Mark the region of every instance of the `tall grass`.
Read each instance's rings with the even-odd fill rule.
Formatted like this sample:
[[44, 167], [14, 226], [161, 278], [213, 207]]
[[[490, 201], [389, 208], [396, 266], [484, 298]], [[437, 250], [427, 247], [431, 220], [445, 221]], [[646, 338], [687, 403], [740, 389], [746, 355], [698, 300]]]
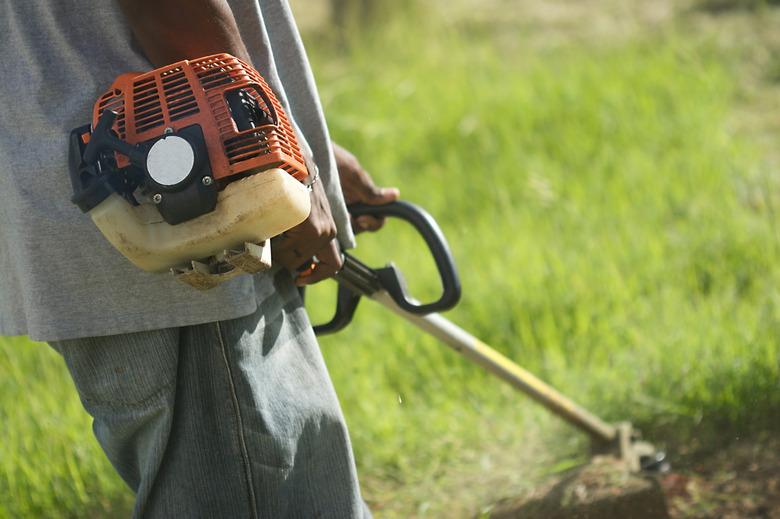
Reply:
[[[611, 49], [578, 41], [535, 52], [524, 48], [523, 33], [462, 33], [419, 21], [392, 25], [348, 45], [312, 35], [307, 39], [334, 137], [357, 154], [380, 182], [399, 186], [405, 198], [425, 206], [439, 221], [450, 240], [463, 277], [464, 299], [449, 317], [610, 420], [631, 418], [659, 441], [711, 431], [746, 431], [779, 425], [778, 360], [780, 273], [775, 214], [756, 152], [726, 129], [735, 85], [725, 58], [681, 34], [661, 34]], [[366, 494], [378, 517], [465, 516], [501, 494], [524, 488], [545, 468], [585, 452], [580, 437], [451, 352], [367, 301], [350, 330], [321, 342], [349, 423]], [[127, 496], [89, 435], [88, 424], [56, 353], [17, 340], [0, 346], [0, 424], [4, 439], [0, 453], [0, 516], [80, 516], [92, 509], [104, 514], [127, 505]], [[434, 271], [418, 239], [402, 225], [390, 224], [380, 235], [361, 237], [358, 255], [372, 265], [395, 259], [422, 295], [435, 294]], [[308, 303], [315, 320], [324, 320], [332, 307], [332, 287], [313, 293]]]

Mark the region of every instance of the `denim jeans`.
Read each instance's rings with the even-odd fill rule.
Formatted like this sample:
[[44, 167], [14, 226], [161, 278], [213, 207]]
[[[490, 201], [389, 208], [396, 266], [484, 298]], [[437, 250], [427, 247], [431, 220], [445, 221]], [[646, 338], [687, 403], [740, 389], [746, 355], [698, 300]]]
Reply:
[[51, 344], [63, 356], [87, 411], [93, 418], [94, 433], [117, 472], [136, 493], [134, 517], [241, 518], [370, 518], [370, 513], [361, 498], [350, 442], [340, 407], [302, 303], [287, 273], [278, 273], [274, 280], [275, 290], [259, 302], [256, 313], [235, 320], [131, 334], [62, 341]]

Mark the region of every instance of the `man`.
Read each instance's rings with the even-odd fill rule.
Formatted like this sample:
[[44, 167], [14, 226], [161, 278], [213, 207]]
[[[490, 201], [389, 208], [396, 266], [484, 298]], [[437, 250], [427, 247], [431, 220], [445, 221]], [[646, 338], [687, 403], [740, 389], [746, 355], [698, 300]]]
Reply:
[[[135, 517], [369, 517], [361, 498], [350, 443], [338, 402], [295, 286], [324, 280], [340, 268], [339, 246], [351, 247], [353, 238], [337, 175], [341, 176], [348, 202], [386, 203], [398, 197], [397, 189], [377, 189], [354, 157], [330, 142], [308, 64], [286, 0], [28, 0], [0, 4], [0, 25], [4, 39], [0, 52], [5, 74], [0, 86], [3, 114], [0, 121], [0, 272], [0, 335], [21, 335], [48, 342], [63, 355], [87, 411], [93, 416], [94, 433], [118, 473], [136, 493]], [[69, 200], [70, 190], [66, 165], [67, 132], [88, 119], [94, 99], [122, 72], [142, 70], [224, 51], [252, 62], [278, 95], [298, 129], [305, 154], [321, 173], [312, 193], [312, 213], [309, 219], [273, 242], [274, 261], [285, 268], [271, 274], [241, 277], [202, 294], [165, 276], [141, 272], [120, 256]], [[320, 263], [305, 279], [290, 273], [316, 256]], [[361, 229], [376, 230], [382, 222], [369, 219], [355, 223]]]

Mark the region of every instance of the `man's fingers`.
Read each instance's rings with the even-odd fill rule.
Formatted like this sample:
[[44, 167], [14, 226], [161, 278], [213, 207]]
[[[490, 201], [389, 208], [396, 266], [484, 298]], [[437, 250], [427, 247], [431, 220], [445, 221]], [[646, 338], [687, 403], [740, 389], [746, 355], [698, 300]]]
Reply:
[[272, 254], [274, 262], [283, 266], [289, 270], [294, 270], [305, 263], [307, 259], [311, 257], [317, 248], [310, 246], [311, 240], [302, 239], [302, 236], [290, 234], [289, 236], [280, 236], [272, 241]]
[[306, 256], [298, 253], [298, 251], [293, 252], [289, 252], [282, 254], [278, 254], [274, 257], [274, 261], [278, 264], [281, 265], [291, 272], [295, 272], [296, 270], [306, 268], [310, 262], [311, 256]]
[[294, 271], [302, 266], [306, 266], [307, 261], [325, 244], [330, 240], [319, 238], [312, 238], [305, 240], [296, 237], [295, 239], [287, 239], [278, 243], [278, 244], [272, 251], [274, 262], [283, 266], [289, 270]]
[[312, 265], [297, 276], [296, 283], [299, 286], [310, 285], [331, 277], [337, 273], [342, 267], [343, 259], [336, 240], [332, 240], [327, 246], [317, 251], [316, 260], [313, 257]]
[[369, 215], [363, 215], [352, 219], [352, 225], [353, 229], [356, 233], [365, 232], [374, 232], [382, 228], [385, 222], [385, 217], [376, 217]]
[[393, 202], [399, 199], [400, 195], [399, 189], [392, 187], [381, 187], [383, 188], [374, 187], [371, 191], [371, 196], [367, 197], [363, 202], [372, 205], [381, 205]]
[[315, 224], [310, 219], [277, 237], [272, 240], [272, 253], [275, 263], [283, 266], [292, 272], [301, 266], [305, 267], [308, 260], [320, 250], [332, 242], [335, 236], [335, 226], [329, 227]]
[[[364, 203], [368, 205], [382, 205], [393, 202], [399, 199], [401, 193], [397, 188], [389, 187], [378, 188], [371, 183], [365, 185], [364, 194], [354, 201]], [[367, 232], [373, 232], [382, 228], [385, 222], [385, 218], [368, 215], [362, 215], [352, 219], [352, 225], [353, 229], [356, 233]]]
[[348, 204], [357, 203], [363, 203], [371, 205], [383, 205], [398, 200], [400, 196], [400, 191], [394, 187], [380, 187], [376, 186], [368, 173], [361, 169], [357, 172], [350, 174], [343, 174], [341, 178], [341, 183], [345, 198]]

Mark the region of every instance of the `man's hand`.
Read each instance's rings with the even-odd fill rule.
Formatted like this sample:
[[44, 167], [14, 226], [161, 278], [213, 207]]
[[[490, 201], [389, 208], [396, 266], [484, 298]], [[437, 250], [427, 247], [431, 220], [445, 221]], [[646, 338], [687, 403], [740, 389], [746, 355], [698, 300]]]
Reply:
[[274, 260], [293, 273], [297, 273], [296, 282], [299, 286], [312, 284], [335, 275], [342, 267], [342, 256], [336, 239], [336, 226], [321, 182], [314, 182], [311, 194], [311, 213], [305, 221], [272, 240], [272, 255]]
[[[292, 272], [297, 274], [296, 283], [300, 286], [313, 284], [333, 276], [340, 270], [343, 260], [336, 238], [336, 226], [321, 182], [316, 182], [311, 193], [312, 208], [309, 217], [302, 223], [272, 240], [272, 253], [274, 260]], [[342, 189], [347, 204], [360, 203], [379, 205], [398, 200], [399, 190], [395, 188], [378, 188], [373, 182], [370, 176], [362, 167], [354, 155], [334, 143], [334, 151]], [[356, 232], [377, 230], [382, 227], [384, 220], [368, 216], [362, 216], [353, 220], [352, 225]]]
[[[377, 187], [369, 175], [363, 168], [355, 156], [351, 153], [337, 144], [333, 143], [334, 152], [342, 189], [346, 204], [363, 203], [371, 205], [380, 205], [392, 202], [398, 199], [400, 195], [398, 188]], [[376, 231], [384, 225], [384, 218], [377, 218], [372, 216], [365, 215], [352, 219], [353, 230], [357, 233], [364, 231]]]

